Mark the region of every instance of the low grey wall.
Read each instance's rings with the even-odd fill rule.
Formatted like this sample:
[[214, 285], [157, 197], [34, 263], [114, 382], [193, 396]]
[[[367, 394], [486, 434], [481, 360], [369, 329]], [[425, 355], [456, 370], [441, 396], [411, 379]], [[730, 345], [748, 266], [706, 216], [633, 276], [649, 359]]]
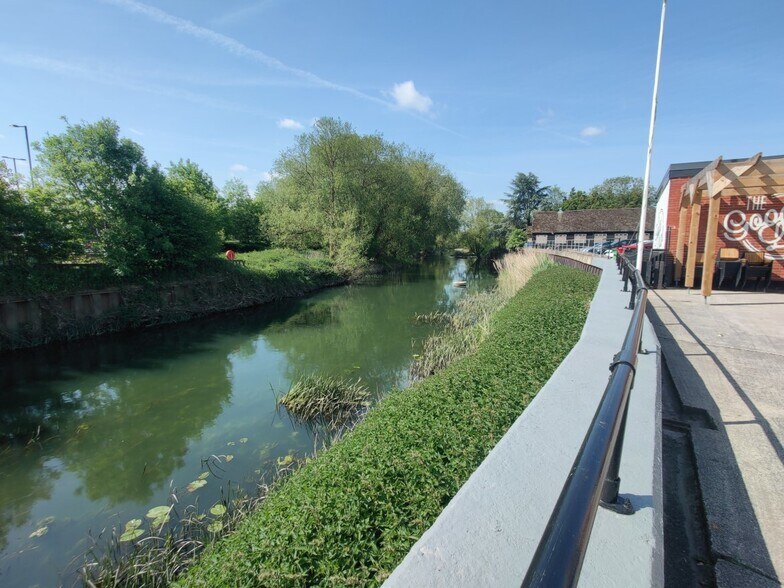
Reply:
[[[613, 261], [598, 259], [594, 262], [604, 270], [579, 342], [527, 408], [416, 544], [384, 585], [388, 587], [431, 586], [520, 586], [609, 379], [609, 363], [620, 348], [632, 313], [625, 308], [630, 296], [624, 292]], [[663, 584], [663, 543], [661, 473], [661, 414], [658, 354], [659, 344], [647, 319], [642, 343], [646, 353], [639, 356], [635, 383], [630, 400], [625, 443], [621, 466], [621, 494], [629, 498], [637, 511], [630, 517], [599, 509], [582, 571], [579, 585], [602, 587], [659, 586]]]

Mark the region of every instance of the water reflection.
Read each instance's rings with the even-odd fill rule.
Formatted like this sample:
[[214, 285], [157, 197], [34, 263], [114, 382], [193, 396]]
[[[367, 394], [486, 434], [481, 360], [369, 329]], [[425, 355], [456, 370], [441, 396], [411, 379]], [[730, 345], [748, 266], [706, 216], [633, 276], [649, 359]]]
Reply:
[[[285, 391], [292, 380], [314, 373], [360, 377], [373, 389], [383, 391], [405, 382], [413, 342], [423, 339], [432, 327], [412, 322], [414, 314], [446, 309], [460, 292], [450, 285], [454, 279], [464, 279], [469, 271], [463, 262], [425, 265], [383, 280], [380, 285], [349, 287], [324, 291], [306, 300], [292, 301], [173, 326], [106, 337], [0, 356], [0, 581], [5, 585], [56, 584], [59, 572], [85, 547], [79, 543], [92, 531], [144, 514], [149, 507], [166, 503], [171, 484], [182, 488], [199, 473], [202, 458], [228, 451], [236, 457], [227, 467], [225, 476], [235, 481], [248, 480], [289, 451], [307, 452], [313, 446], [306, 429], [277, 416], [274, 394]], [[207, 487], [185, 497], [209, 505], [220, 499], [220, 482], [212, 480]], [[41, 538], [28, 536], [43, 524], [49, 529]], [[492, 282], [468, 275], [480, 287]]]

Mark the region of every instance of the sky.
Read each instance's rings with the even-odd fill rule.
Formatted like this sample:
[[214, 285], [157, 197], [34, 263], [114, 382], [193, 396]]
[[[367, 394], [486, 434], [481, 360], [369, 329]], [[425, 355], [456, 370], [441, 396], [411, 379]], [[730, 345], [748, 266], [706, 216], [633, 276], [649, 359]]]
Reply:
[[[381, 133], [386, 139], [434, 154], [475, 197], [482, 197], [502, 208], [501, 200], [516, 172], [534, 172], [544, 185], [588, 189], [608, 177], [644, 174], [661, 4], [660, 0], [531, 1], [519, 0], [0, 0], [4, 24], [0, 45], [0, 156], [27, 157], [23, 131], [8, 125], [27, 124], [31, 141], [64, 131], [63, 115], [72, 123], [109, 117], [117, 121], [123, 135], [141, 144], [149, 161], [167, 165], [182, 158], [197, 162], [220, 185], [237, 176], [252, 186], [269, 179], [274, 160], [321, 116], [337, 117], [352, 124], [358, 133]], [[670, 163], [784, 153], [784, 45], [781, 41], [784, 0], [668, 0], [651, 183], [657, 187]]]

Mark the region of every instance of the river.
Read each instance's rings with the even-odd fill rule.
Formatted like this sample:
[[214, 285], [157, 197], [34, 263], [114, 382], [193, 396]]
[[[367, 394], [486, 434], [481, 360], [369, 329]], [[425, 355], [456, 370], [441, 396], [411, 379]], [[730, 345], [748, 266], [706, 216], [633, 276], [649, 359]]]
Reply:
[[[413, 269], [379, 279], [377, 283], [328, 289], [302, 300], [291, 300], [174, 325], [0, 355], [0, 586], [72, 585], [74, 566], [82, 562], [84, 553], [130, 519], [143, 518], [150, 508], [168, 503], [173, 488], [179, 489], [180, 509], [192, 502], [204, 510], [218, 502], [230, 481], [252, 493], [258, 480], [288, 455], [302, 456], [314, 450], [312, 434], [276, 408], [276, 397], [286, 392], [291, 382], [306, 375], [321, 374], [359, 378], [380, 395], [394, 387], [407, 386], [407, 372], [413, 355], [433, 327], [411, 320], [415, 314], [447, 309], [465, 290], [452, 287], [453, 280], [468, 278], [469, 290], [489, 288], [495, 281], [485, 272], [469, 272], [464, 259], [425, 263]], [[206, 471], [202, 460], [221, 455], [222, 472], [213, 468], [204, 485], [190, 493], [184, 489]]]

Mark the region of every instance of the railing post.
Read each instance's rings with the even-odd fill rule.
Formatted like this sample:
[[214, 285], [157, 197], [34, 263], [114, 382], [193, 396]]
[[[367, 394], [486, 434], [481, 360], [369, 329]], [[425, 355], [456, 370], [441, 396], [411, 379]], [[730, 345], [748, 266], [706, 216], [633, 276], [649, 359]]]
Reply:
[[629, 403], [627, 399], [613, 453], [602, 488], [600, 500], [600, 505], [605, 508], [621, 514], [633, 514], [634, 510], [628, 498], [619, 499], [620, 478], [619, 474]]

